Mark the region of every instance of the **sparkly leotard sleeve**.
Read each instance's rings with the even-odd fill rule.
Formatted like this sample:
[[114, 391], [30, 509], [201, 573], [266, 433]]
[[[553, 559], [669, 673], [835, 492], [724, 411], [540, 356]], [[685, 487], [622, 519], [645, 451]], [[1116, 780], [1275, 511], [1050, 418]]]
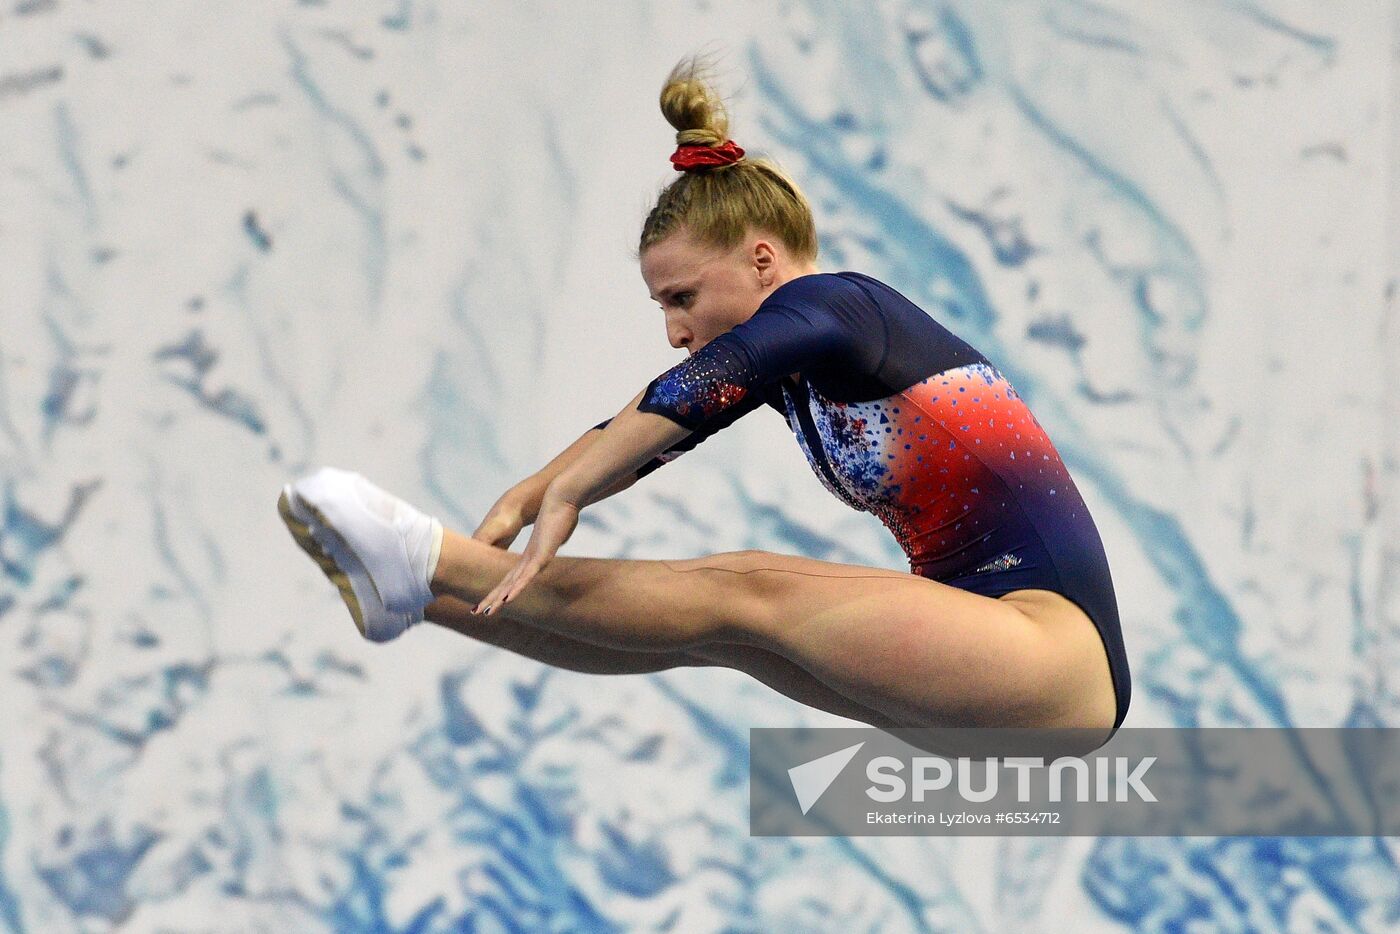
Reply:
[[[661, 415], [692, 431], [690, 435], [640, 468], [636, 475], [643, 477], [765, 403], [784, 415], [785, 411], [776, 383], [784, 376], [818, 364], [837, 365], [859, 343], [856, 337], [871, 324], [859, 307], [847, 307], [844, 314], [815, 306], [788, 306], [768, 301], [748, 320], [715, 338], [695, 353], [649, 382], [637, 409]], [[612, 419], [608, 419], [593, 427], [604, 428]]]
[[[680, 441], [645, 464], [635, 472], [639, 480], [684, 453], [693, 449], [705, 439], [766, 402], [780, 413], [783, 413], [782, 405], [771, 392], [757, 392], [730, 406]], [[604, 429], [613, 419], [608, 418], [593, 427], [597, 429]]]
[[773, 301], [771, 297], [746, 321], [715, 338], [691, 356], [651, 381], [637, 409], [663, 415], [683, 426], [697, 431], [786, 375], [818, 365], [837, 366], [848, 364], [851, 352], [858, 344], [862, 326], [867, 325], [858, 306], [789, 305]]

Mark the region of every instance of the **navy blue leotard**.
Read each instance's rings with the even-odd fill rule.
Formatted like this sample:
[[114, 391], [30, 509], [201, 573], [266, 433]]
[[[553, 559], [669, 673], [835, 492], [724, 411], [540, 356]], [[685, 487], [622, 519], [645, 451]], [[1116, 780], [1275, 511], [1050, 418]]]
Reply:
[[[1058, 592], [1080, 606], [1096, 625], [1105, 646], [1116, 694], [1115, 732], [1129, 709], [1131, 681], [1115, 596], [1103, 544], [1085, 503], [1046, 433], [1007, 379], [979, 353], [890, 286], [859, 272], [801, 275], [774, 290], [750, 319], [719, 336], [648, 384], [638, 409], [666, 416], [693, 433], [639, 469], [642, 477], [764, 403], [783, 414], [817, 477], [828, 490], [855, 509], [875, 514], [893, 533], [910, 560], [910, 572], [991, 597], [1030, 587]], [[796, 385], [786, 377], [800, 372]]]

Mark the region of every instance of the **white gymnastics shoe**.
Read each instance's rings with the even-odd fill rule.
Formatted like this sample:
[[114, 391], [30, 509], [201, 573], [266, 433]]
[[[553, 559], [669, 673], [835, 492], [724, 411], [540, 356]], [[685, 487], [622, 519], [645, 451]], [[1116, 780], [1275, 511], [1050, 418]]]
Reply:
[[435, 598], [428, 586], [440, 554], [443, 532], [441, 522], [382, 490], [357, 473], [326, 467], [283, 488], [278, 510], [299, 545], [312, 557], [337, 587], [363, 636], [376, 642], [388, 641], [422, 620], [422, 609]]

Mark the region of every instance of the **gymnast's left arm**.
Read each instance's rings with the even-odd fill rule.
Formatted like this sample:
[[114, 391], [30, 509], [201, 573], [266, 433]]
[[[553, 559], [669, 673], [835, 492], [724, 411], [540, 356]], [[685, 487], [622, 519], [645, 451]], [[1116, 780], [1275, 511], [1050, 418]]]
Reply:
[[599, 499], [601, 493], [635, 476], [639, 469], [692, 434], [690, 429], [663, 415], [638, 410], [648, 392], [644, 388], [607, 425], [595, 441], [551, 482], [545, 493], [544, 501], [561, 501], [579, 509]]
[[703, 347], [655, 379], [611, 420], [598, 439], [552, 480], [545, 492], [529, 543], [515, 567], [475, 609], [489, 613], [518, 593], [553, 556], [576, 528], [580, 509], [658, 456], [697, 432], [713, 433], [756, 407], [762, 385], [813, 363], [828, 360], [845, 349], [848, 338], [835, 317], [822, 308], [766, 306], [749, 319], [706, 343]]
[[635, 475], [638, 469], [692, 434], [691, 430], [663, 415], [638, 410], [648, 391], [644, 389], [610, 422], [597, 439], [557, 476], [545, 490], [529, 541], [517, 564], [472, 611], [490, 615], [527, 585], [575, 531], [580, 510], [609, 490]]
[[[761, 387], [784, 373], [754, 361], [763, 345], [743, 336], [744, 324], [713, 339], [691, 355], [655, 378], [614, 417], [591, 447], [555, 477], [545, 495], [581, 509], [603, 492], [685, 441], [695, 442], [720, 430], [761, 405]], [[791, 354], [773, 354], [775, 363], [787, 363], [799, 358]]]

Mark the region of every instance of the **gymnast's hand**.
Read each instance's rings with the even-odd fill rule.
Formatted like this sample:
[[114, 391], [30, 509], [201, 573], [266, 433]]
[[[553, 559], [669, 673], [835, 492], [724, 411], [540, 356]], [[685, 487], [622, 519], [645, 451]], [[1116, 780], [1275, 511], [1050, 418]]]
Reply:
[[526, 524], [525, 507], [514, 489], [502, 495], [487, 513], [472, 536], [473, 539], [485, 542], [499, 548], [508, 549]]
[[559, 548], [571, 536], [577, 525], [579, 512], [578, 506], [547, 490], [542, 500], [539, 513], [534, 523], [531, 536], [518, 562], [492, 591], [486, 595], [472, 612], [489, 615], [520, 592], [554, 556]]

